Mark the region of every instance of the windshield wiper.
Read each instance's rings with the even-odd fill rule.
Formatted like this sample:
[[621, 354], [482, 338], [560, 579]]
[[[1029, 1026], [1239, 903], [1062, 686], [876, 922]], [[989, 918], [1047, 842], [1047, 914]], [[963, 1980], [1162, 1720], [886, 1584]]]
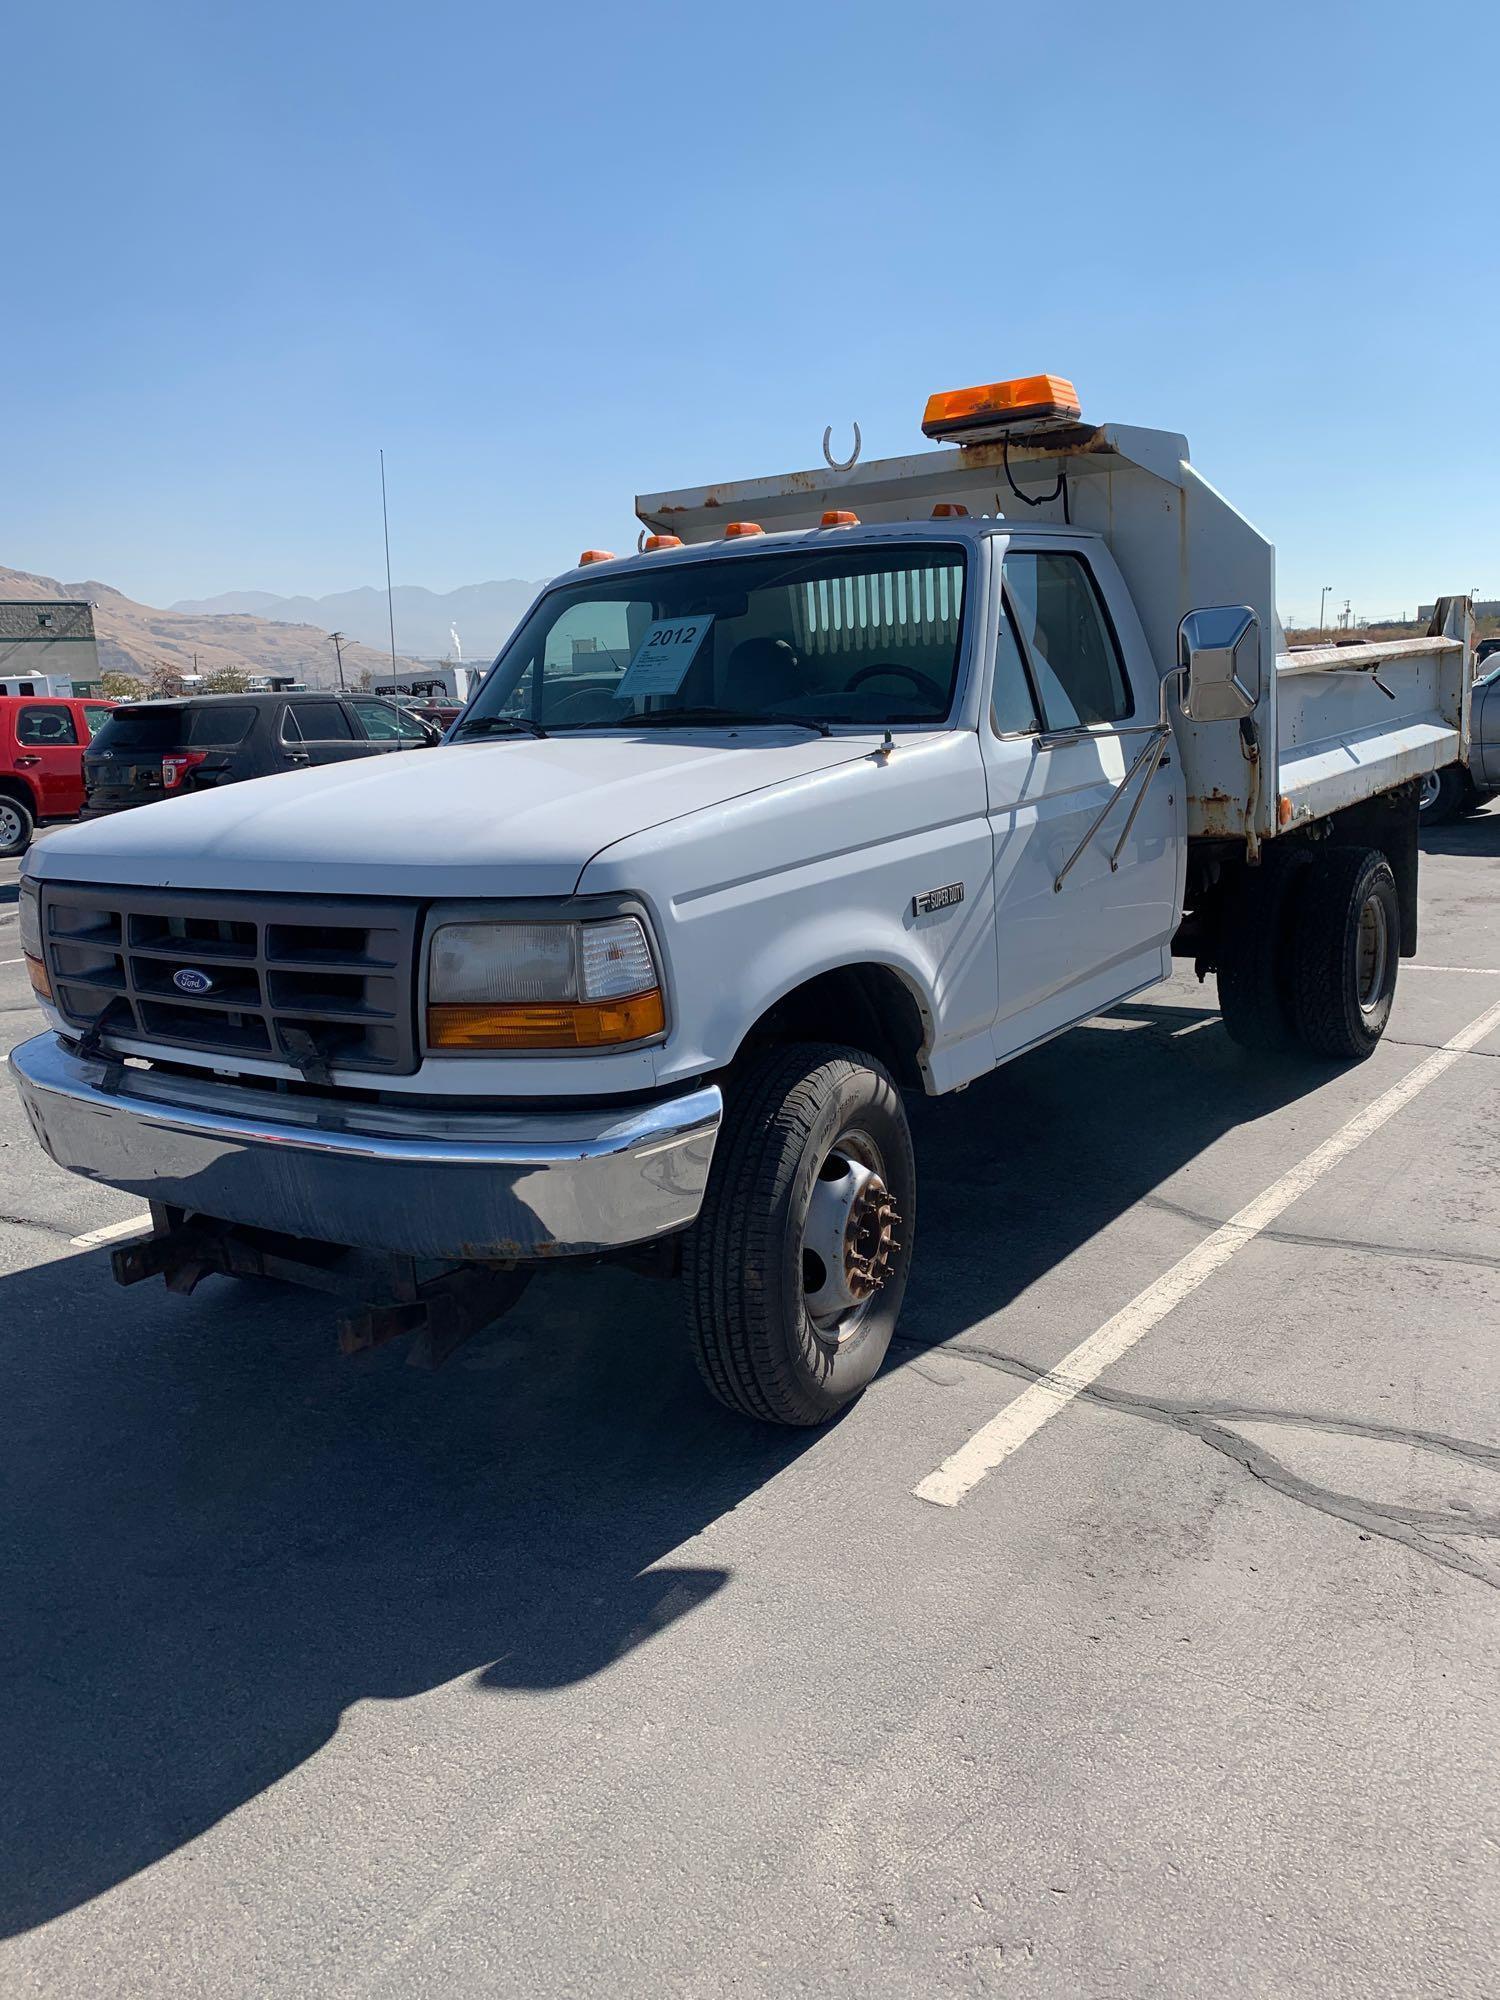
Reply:
[[606, 726], [613, 728], [632, 728], [686, 726], [709, 724], [729, 726], [797, 726], [826, 737], [830, 732], [826, 722], [805, 716], [765, 714], [752, 711], [735, 711], [705, 706], [647, 712]]
[[511, 730], [529, 734], [537, 738], [545, 738], [549, 732], [541, 725], [527, 718], [502, 715], [474, 716], [461, 723], [455, 733], [455, 738], [495, 731]]

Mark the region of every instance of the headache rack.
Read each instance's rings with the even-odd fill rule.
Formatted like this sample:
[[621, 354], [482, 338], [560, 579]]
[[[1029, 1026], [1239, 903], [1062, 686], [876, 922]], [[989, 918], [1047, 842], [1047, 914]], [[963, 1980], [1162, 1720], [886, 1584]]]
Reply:
[[131, 889], [43, 882], [41, 912], [46, 963], [56, 1005], [69, 1024], [127, 1054], [172, 1049], [241, 1062], [283, 1065], [321, 1082], [333, 1067], [407, 1075], [418, 1067], [413, 986], [418, 905], [412, 903]]

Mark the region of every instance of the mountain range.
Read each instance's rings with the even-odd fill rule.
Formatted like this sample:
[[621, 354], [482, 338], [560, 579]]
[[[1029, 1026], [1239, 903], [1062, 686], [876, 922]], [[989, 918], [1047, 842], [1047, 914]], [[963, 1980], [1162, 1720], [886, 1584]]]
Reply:
[[[458, 656], [452, 634], [456, 630], [463, 660], [488, 664], [543, 586], [537, 582], [512, 579], [471, 584], [443, 594], [405, 584], [392, 592], [396, 645], [402, 653], [429, 660]], [[258, 591], [230, 592], [204, 599], [178, 601], [171, 612], [193, 617], [249, 614], [263, 620], [304, 624], [344, 633], [370, 647], [389, 652], [390, 632], [386, 595], [382, 589], [364, 587], [318, 597], [277, 595]]]
[[[162, 663], [180, 672], [210, 674], [229, 667], [247, 673], [289, 673], [309, 685], [335, 685], [336, 657], [329, 630], [315, 624], [244, 612], [229, 615], [158, 609], [135, 601], [97, 579], [68, 584], [44, 575], [0, 567], [0, 599], [72, 599], [92, 602], [100, 668], [146, 679]], [[376, 677], [389, 673], [389, 640], [382, 626], [378, 648], [361, 644], [348, 626], [353, 642], [343, 645], [344, 673], [352, 686], [366, 673]], [[412, 662], [398, 657], [398, 665], [404, 669]]]

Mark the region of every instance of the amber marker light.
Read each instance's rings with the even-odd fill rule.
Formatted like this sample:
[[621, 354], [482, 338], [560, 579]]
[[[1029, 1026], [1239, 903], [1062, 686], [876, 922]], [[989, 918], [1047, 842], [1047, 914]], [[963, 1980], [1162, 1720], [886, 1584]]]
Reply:
[[1081, 407], [1074, 385], [1067, 379], [1048, 373], [932, 394], [927, 401], [922, 424], [923, 433], [931, 438], [962, 438], [968, 435], [995, 434], [1010, 425], [1054, 420], [1059, 423], [1075, 423], [1081, 418]]

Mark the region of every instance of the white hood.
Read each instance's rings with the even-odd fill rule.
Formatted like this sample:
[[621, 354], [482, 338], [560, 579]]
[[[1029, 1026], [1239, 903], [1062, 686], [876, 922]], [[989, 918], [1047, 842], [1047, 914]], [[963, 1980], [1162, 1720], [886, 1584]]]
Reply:
[[869, 755], [877, 737], [831, 737], [753, 727], [738, 735], [684, 728], [670, 734], [515, 738], [372, 756], [315, 770], [259, 779], [119, 813], [50, 834], [32, 849], [27, 872], [44, 878], [153, 887], [401, 896], [564, 896], [572, 893], [588, 860], [612, 843], [670, 820]]

